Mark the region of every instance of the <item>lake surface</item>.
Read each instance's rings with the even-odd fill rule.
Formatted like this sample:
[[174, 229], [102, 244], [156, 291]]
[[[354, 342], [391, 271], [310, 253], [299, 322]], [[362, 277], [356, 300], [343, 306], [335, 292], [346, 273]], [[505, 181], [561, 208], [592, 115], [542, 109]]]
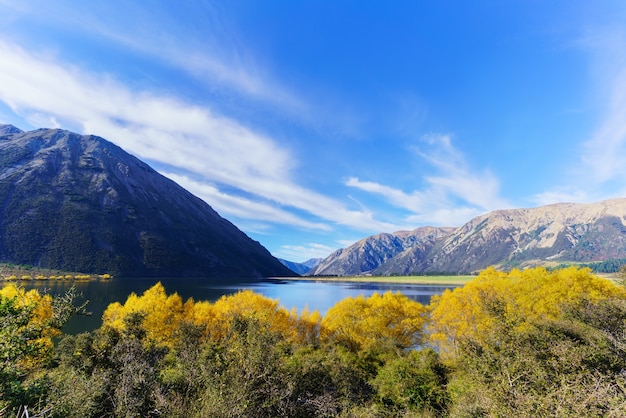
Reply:
[[[401, 292], [410, 298], [423, 304], [428, 304], [432, 296], [454, 286], [433, 285], [341, 282], [330, 282], [326, 281], [267, 279], [259, 281], [244, 281], [236, 283], [212, 279], [172, 279], [166, 278], [152, 279], [117, 279], [102, 281], [75, 282], [77, 292], [82, 293], [81, 301], [88, 300], [87, 310], [93, 314], [88, 317], [74, 317], [66, 326], [65, 332], [73, 334], [97, 329], [101, 324], [101, 316], [108, 305], [114, 302], [124, 303], [131, 291], [139, 295], [159, 281], [163, 284], [168, 294], [177, 293], [185, 300], [191, 297], [195, 300], [215, 301], [223, 295], [232, 294], [245, 289], [249, 289], [273, 299], [278, 299], [280, 304], [288, 309], [295, 308], [300, 312], [305, 306], [311, 310], [318, 310], [323, 316], [329, 308], [342, 299], [360, 295], [369, 296], [376, 292], [383, 293], [388, 291]], [[26, 288], [36, 288], [41, 291], [46, 290], [52, 294], [62, 294], [71, 286], [71, 282], [39, 281], [28, 281], [18, 283]]]

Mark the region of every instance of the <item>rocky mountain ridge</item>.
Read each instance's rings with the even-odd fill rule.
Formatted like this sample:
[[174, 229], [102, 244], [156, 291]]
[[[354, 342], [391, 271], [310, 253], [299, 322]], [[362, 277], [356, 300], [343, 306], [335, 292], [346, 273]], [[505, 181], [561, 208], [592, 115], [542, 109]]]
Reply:
[[0, 261], [64, 270], [114, 274], [120, 276], [193, 277], [237, 277], [286, 276], [294, 275], [257, 242], [251, 239], [216, 212], [206, 203], [117, 146], [97, 136], [81, 135], [60, 129], [40, 129], [26, 133], [10, 125], [0, 125]]
[[361, 240], [349, 247], [337, 250], [328, 257], [320, 262], [316, 267], [307, 273], [307, 275], [355, 275], [373, 272], [381, 266], [392, 260], [399, 254], [411, 248], [427, 253], [436, 242], [452, 232], [454, 228], [423, 227], [410, 231], [400, 231], [393, 233], [383, 233], [368, 237]]
[[[525, 209], [498, 210], [477, 217], [458, 228], [443, 228], [438, 236], [426, 242], [415, 240], [418, 245], [398, 246], [398, 239], [389, 238], [406, 233], [380, 234], [366, 238], [345, 249], [338, 250], [323, 261], [311, 274], [338, 275], [371, 274], [375, 275], [441, 273], [466, 273], [475, 272], [492, 265], [503, 269], [540, 265], [554, 265], [564, 263], [590, 262], [626, 257], [626, 199], [612, 199], [601, 202], [586, 204], [563, 203]], [[360, 263], [360, 254], [367, 254], [372, 262], [368, 264]]]

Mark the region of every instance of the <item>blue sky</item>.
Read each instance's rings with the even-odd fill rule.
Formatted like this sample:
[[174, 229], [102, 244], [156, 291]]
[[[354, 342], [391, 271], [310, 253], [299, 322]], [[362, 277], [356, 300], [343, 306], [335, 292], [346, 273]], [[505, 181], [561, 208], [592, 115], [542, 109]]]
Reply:
[[25, 130], [56, 127], [102, 136], [127, 150], [194, 193], [278, 257], [296, 261], [325, 256], [368, 235], [426, 226], [458, 226], [490, 210], [565, 202], [592, 202], [626, 195], [626, 3], [622, 1], [329, 1], [230, 0], [130, 1], [0, 0], [0, 123], [11, 123]]

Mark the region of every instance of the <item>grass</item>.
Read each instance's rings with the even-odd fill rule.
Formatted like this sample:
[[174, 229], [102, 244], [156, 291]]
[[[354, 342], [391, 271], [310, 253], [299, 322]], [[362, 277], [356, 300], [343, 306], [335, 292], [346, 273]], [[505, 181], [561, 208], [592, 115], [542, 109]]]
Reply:
[[425, 276], [334, 276], [330, 277], [320, 276], [314, 276], [293, 278], [297, 280], [326, 281], [347, 282], [384, 283], [424, 284], [441, 285], [463, 285], [477, 276], [470, 275], [458, 275], [436, 276]]

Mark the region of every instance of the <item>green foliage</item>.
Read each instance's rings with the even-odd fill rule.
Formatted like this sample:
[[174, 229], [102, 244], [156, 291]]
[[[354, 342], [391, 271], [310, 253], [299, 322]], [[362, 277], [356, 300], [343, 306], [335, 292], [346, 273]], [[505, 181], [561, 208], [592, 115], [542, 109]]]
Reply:
[[34, 290], [28, 291], [11, 284], [0, 290], [0, 411], [16, 412], [24, 405], [31, 406], [31, 411], [38, 409], [46, 394], [48, 384], [43, 371], [48, 367], [53, 348], [52, 337], [58, 335], [60, 327], [75, 313], [84, 307], [74, 308], [75, 294], [73, 288], [62, 296], [54, 299], [48, 295], [42, 295]]
[[406, 355], [399, 356], [388, 361], [383, 365], [372, 382], [381, 405], [387, 408], [398, 411], [411, 410], [426, 410], [440, 415], [445, 412], [449, 401], [446, 389], [447, 381], [447, 369], [440, 361], [436, 352], [429, 349], [409, 351]]
[[[578, 263], [575, 265], [579, 268], [587, 268], [591, 269], [594, 273], [614, 273], [619, 272], [622, 267], [626, 264], [626, 258], [611, 258], [606, 260], [594, 262], [586, 263]], [[552, 270], [558, 270], [573, 266], [571, 264], [563, 264], [549, 269]]]
[[[626, 366], [626, 360], [623, 355], [623, 336], [626, 313], [624, 301], [613, 300], [572, 308], [562, 319], [533, 321], [533, 326], [523, 331], [515, 330], [515, 324], [503, 320], [498, 321], [487, 344], [468, 338], [461, 343], [457, 360], [457, 381], [451, 385], [460, 386], [460, 381], [466, 388], [455, 401], [457, 412], [469, 405], [489, 416], [623, 416], [626, 411], [626, 399], [623, 392], [626, 382], [622, 372]], [[617, 311], [619, 315], [610, 322], [621, 322], [622, 341], [613, 338], [607, 328], [598, 319], [606, 319]]]

